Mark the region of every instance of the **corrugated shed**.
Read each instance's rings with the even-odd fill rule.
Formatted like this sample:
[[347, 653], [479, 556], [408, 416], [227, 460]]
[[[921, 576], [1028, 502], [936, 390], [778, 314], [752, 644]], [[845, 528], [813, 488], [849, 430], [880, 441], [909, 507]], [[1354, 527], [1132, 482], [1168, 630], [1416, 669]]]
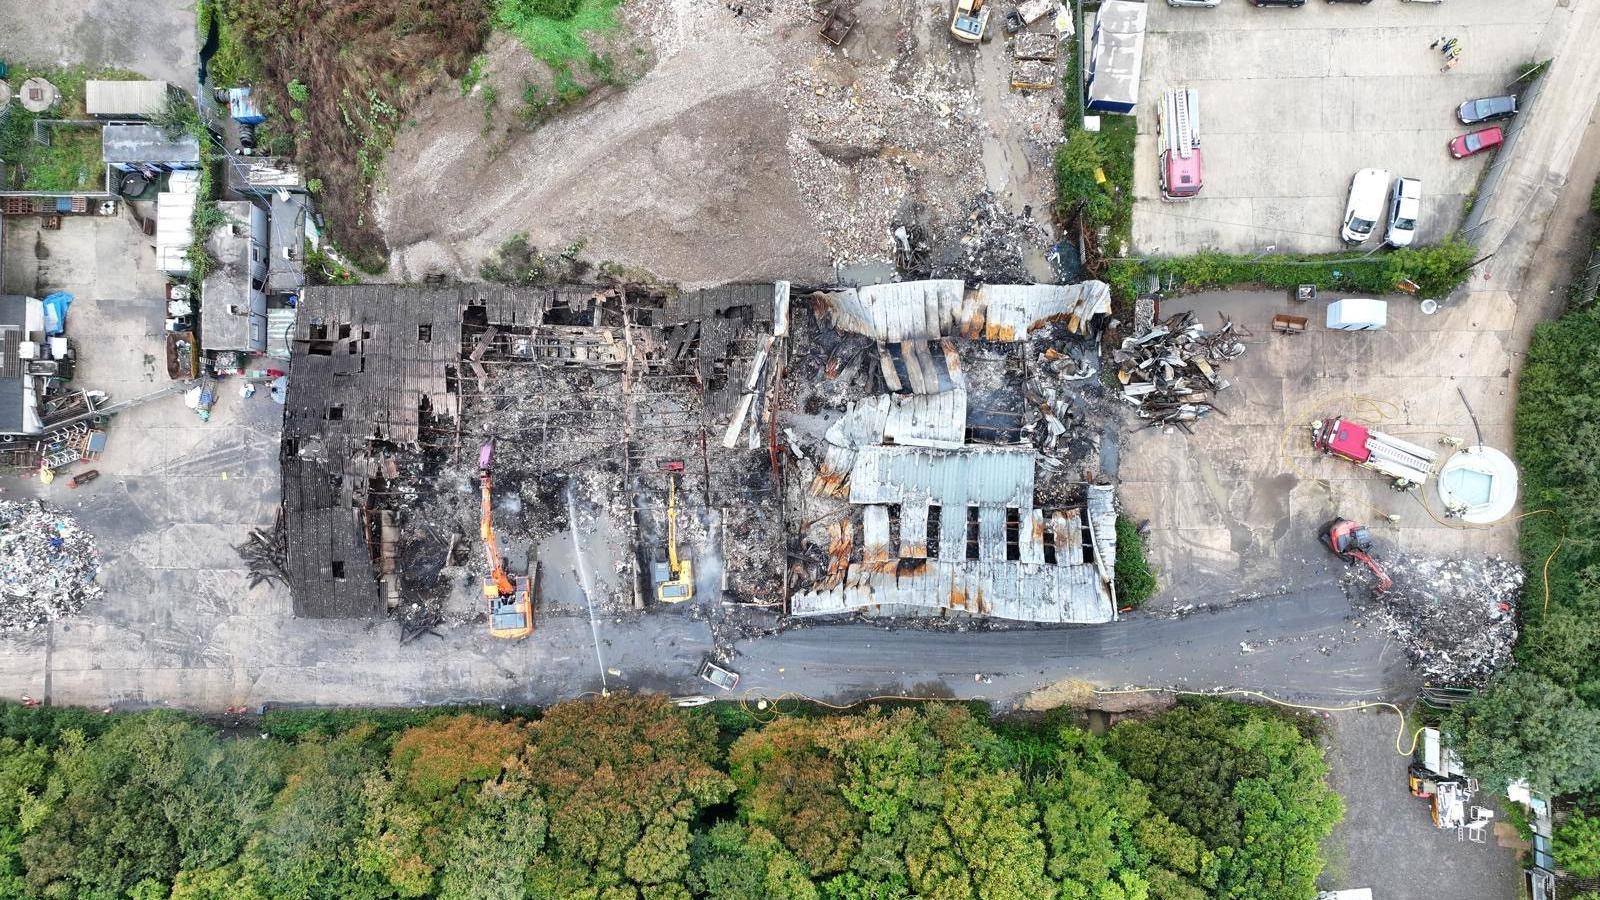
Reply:
[[88, 80], [85, 84], [85, 109], [90, 116], [154, 118], [165, 111], [169, 94], [168, 82], [162, 81], [132, 81]]
[[1036, 453], [1031, 450], [979, 447], [956, 450], [884, 446], [871, 446], [860, 449], [850, 475], [850, 501], [856, 504], [930, 502], [945, 506], [992, 505], [1025, 508], [1032, 507]]

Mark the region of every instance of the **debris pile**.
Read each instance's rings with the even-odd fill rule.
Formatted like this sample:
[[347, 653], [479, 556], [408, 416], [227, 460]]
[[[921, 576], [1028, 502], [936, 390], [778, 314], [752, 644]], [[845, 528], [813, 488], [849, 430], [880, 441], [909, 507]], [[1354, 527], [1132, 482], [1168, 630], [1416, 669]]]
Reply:
[[1249, 335], [1225, 317], [1219, 330], [1208, 333], [1190, 310], [1169, 317], [1159, 325], [1135, 337], [1127, 338], [1113, 356], [1124, 401], [1138, 408], [1140, 417], [1149, 420], [1149, 427], [1175, 425], [1192, 434], [1192, 423], [1219, 409], [1210, 399], [1231, 384], [1220, 376], [1216, 364], [1235, 359], [1246, 351], [1239, 337]]
[[1044, 247], [1052, 241], [1050, 229], [1033, 220], [1030, 208], [1024, 216], [1009, 211], [994, 193], [986, 190], [980, 193], [965, 206], [966, 215], [944, 230], [937, 244], [950, 250], [934, 257], [933, 278], [965, 278], [969, 284], [1029, 284], [1035, 280], [1027, 268], [1025, 255], [1028, 250]]
[[67, 514], [40, 501], [0, 501], [0, 633], [32, 629], [78, 612], [86, 603], [102, 599], [105, 591], [95, 580], [100, 558], [91, 535]]
[[1519, 565], [1499, 558], [1471, 559], [1424, 559], [1402, 556], [1384, 562], [1394, 581], [1393, 589], [1376, 596], [1373, 613], [1395, 639], [1401, 643], [1416, 670], [1431, 681], [1457, 685], [1482, 685], [1488, 677], [1509, 661], [1517, 635], [1515, 607], [1525, 576]]
[[287, 584], [287, 577], [284, 566], [287, 554], [287, 538], [280, 511], [271, 530], [252, 528], [248, 539], [233, 548], [249, 566], [251, 578], [249, 587], [253, 588], [263, 583]]

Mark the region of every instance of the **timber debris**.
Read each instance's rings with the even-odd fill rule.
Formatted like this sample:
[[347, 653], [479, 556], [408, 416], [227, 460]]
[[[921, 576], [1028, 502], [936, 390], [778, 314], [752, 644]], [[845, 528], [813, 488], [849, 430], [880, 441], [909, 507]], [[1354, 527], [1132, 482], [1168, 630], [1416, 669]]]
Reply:
[[1137, 408], [1141, 418], [1148, 420], [1148, 427], [1175, 426], [1193, 434], [1193, 424], [1214, 411], [1226, 416], [1212, 399], [1231, 384], [1220, 375], [1220, 364], [1237, 358], [1246, 351], [1240, 337], [1250, 335], [1225, 317], [1219, 329], [1209, 333], [1190, 310], [1170, 316], [1160, 324], [1136, 336], [1124, 340], [1120, 348], [1112, 352], [1123, 401]]

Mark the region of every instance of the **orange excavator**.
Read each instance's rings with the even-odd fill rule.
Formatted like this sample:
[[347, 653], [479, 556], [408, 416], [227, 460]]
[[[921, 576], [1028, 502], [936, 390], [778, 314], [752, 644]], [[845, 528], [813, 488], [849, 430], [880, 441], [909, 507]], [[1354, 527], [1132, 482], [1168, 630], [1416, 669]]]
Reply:
[[490, 632], [494, 637], [513, 640], [527, 637], [533, 630], [532, 579], [525, 574], [514, 581], [507, 575], [492, 523], [492, 487], [491, 470], [495, 442], [491, 440], [481, 447], [479, 474], [481, 492], [480, 534], [484, 544], [490, 570], [483, 580], [483, 595], [488, 607]]

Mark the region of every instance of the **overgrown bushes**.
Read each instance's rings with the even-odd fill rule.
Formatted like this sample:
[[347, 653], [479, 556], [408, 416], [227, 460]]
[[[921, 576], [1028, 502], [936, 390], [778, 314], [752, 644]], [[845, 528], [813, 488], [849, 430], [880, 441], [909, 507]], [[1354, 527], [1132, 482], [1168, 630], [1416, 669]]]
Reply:
[[1600, 354], [1600, 310], [1588, 306], [1536, 327], [1521, 377], [1515, 419], [1515, 453], [1522, 475], [1524, 517], [1520, 520], [1521, 561], [1530, 574], [1522, 607], [1523, 633], [1516, 652], [1516, 669], [1498, 678], [1487, 692], [1458, 711], [1448, 727], [1471, 770], [1487, 783], [1497, 785], [1526, 776], [1536, 788], [1563, 794], [1592, 795], [1600, 791]]
[[1106, 277], [1117, 295], [1126, 298], [1136, 295], [1144, 278], [1154, 275], [1177, 288], [1196, 290], [1252, 284], [1288, 289], [1304, 282], [1324, 288], [1380, 294], [1393, 292], [1405, 280], [1415, 283], [1421, 296], [1441, 297], [1465, 281], [1476, 250], [1469, 244], [1454, 239], [1433, 247], [1401, 249], [1386, 253], [1354, 257], [1349, 254], [1244, 256], [1205, 251], [1186, 257], [1114, 261]]
[[1114, 571], [1114, 583], [1118, 602], [1124, 606], [1138, 607], [1158, 590], [1158, 582], [1148, 563], [1145, 553], [1143, 538], [1136, 524], [1127, 518], [1120, 516], [1116, 519], [1117, 553]]
[[174, 712], [85, 717], [59, 711], [0, 708], [0, 895], [156, 898], [593, 898], [597, 900], [843, 900], [908, 897], [1101, 900], [1307, 897], [1320, 864], [1317, 846], [1339, 813], [1317, 750], [1288, 721], [1268, 711], [1225, 703], [1194, 703], [1148, 721], [1118, 725], [1105, 740], [1063, 724], [993, 728], [959, 705], [928, 705], [845, 715], [783, 716], [762, 726], [736, 715], [736, 730], [719, 735], [720, 710], [681, 711], [659, 698], [619, 696], [553, 707], [534, 722], [490, 712], [406, 711], [378, 714], [277, 714], [273, 740], [234, 739]]

